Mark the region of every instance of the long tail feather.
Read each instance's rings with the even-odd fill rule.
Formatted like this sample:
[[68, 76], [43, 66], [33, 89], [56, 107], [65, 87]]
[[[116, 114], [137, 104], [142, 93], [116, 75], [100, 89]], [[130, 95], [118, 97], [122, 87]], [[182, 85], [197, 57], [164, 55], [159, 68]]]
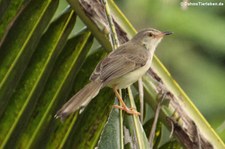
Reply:
[[80, 108], [86, 106], [91, 100], [92, 99], [97, 95], [102, 86], [102, 83], [93, 81], [88, 84], [82, 89], [78, 92], [66, 103], [63, 106], [56, 114], [55, 117], [58, 118], [64, 119], [66, 117]]

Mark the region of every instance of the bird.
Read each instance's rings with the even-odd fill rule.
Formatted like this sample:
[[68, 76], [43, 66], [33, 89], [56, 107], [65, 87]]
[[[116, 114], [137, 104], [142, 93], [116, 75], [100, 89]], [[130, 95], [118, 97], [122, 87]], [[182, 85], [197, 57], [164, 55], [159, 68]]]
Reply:
[[107, 87], [112, 88], [116, 96], [121, 104], [119, 105], [114, 105], [114, 107], [122, 110], [129, 114], [140, 115], [134, 108], [128, 108], [124, 102], [117, 90], [126, 88], [134, 83], [144, 75], [148, 70], [151, 66], [153, 56], [157, 46], [165, 35], [169, 35], [173, 32], [163, 32], [156, 29], [151, 28], [147, 28], [139, 31], [132, 39], [125, 43], [120, 45], [119, 47], [111, 52], [104, 58], [98, 63], [95, 69], [89, 79], [91, 81], [80, 90], [64, 104], [60, 110], [56, 113], [55, 118], [59, 118], [63, 119], [69, 116], [69, 115], [82, 107], [85, 107], [99, 92], [102, 88]]

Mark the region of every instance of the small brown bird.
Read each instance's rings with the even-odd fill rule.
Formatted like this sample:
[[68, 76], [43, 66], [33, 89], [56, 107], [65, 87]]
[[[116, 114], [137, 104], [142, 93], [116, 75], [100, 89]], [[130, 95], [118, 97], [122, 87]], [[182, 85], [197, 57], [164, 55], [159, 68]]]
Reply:
[[123, 44], [118, 48], [110, 53], [101, 61], [99, 62], [94, 71], [90, 77], [90, 83], [89, 83], [72, 97], [68, 102], [64, 104], [62, 108], [61, 108], [54, 117], [63, 119], [80, 108], [85, 106], [99, 93], [100, 89], [107, 86], [113, 89], [122, 106], [114, 105], [115, 108], [121, 109], [125, 111], [129, 114], [139, 115], [139, 112], [138, 112], [132, 108], [128, 108], [123, 101], [117, 90], [120, 89], [126, 88], [130, 85], [134, 83], [145, 74], [150, 67], [156, 47], [164, 36], [172, 34], [171, 32], [162, 32], [152, 28], [148, 28], [140, 31], [129, 41]]

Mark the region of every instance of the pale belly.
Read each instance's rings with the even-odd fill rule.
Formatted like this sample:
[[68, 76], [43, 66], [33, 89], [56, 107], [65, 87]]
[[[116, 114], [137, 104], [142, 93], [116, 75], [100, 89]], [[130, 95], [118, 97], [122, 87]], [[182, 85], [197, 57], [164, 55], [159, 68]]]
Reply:
[[144, 66], [140, 68], [125, 75], [119, 78], [112, 81], [107, 85], [110, 87], [115, 87], [117, 89], [121, 89], [126, 88], [134, 83], [139, 79], [147, 72], [150, 67], [151, 63], [151, 60], [149, 60]]

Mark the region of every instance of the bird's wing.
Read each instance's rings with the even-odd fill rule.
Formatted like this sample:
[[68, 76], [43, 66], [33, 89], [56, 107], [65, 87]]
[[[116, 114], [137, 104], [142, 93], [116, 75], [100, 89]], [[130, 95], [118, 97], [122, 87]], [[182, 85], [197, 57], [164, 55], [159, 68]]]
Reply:
[[149, 54], [148, 50], [138, 46], [131, 46], [123, 45], [116, 50], [112, 52], [98, 64], [95, 70], [92, 74], [90, 78], [90, 80], [94, 80], [99, 79], [104, 83], [109, 82], [114, 79], [118, 78], [143, 66], [145, 65], [150, 55]]

